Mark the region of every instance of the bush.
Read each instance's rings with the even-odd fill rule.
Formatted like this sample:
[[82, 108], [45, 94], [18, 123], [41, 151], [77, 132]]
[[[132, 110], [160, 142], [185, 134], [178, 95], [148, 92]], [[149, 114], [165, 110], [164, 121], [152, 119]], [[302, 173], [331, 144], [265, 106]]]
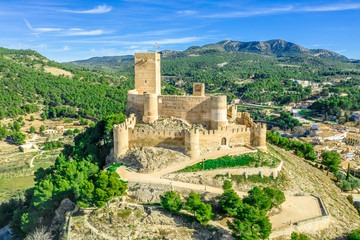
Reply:
[[29, 133], [33, 133], [37, 131], [36, 130], [34, 126], [31, 126], [29, 131], [31, 132]]
[[275, 133], [267, 132], [267, 141], [273, 144], [283, 148], [287, 150], [294, 150], [296, 155], [300, 157], [304, 157], [304, 158], [309, 160], [314, 161], [318, 158], [317, 157], [314, 153], [314, 146], [309, 143], [304, 143], [300, 141], [292, 140], [285, 137], [280, 136], [278, 133]]
[[70, 129], [66, 131], [65, 135], [74, 135], [72, 129], [71, 131]]
[[73, 133], [76, 134], [80, 132], [80, 130], [78, 129], [74, 129]]
[[360, 229], [358, 229], [356, 230], [349, 235], [348, 238], [350, 240], [360, 240]]
[[214, 214], [212, 212], [212, 208], [210, 204], [203, 203], [201, 200], [201, 196], [192, 191], [187, 199], [187, 201], [185, 205], [186, 210], [195, 214], [195, 218], [199, 223], [203, 225], [210, 221]]
[[291, 237], [291, 239], [289, 240], [308, 240], [308, 237], [304, 234], [299, 234], [295, 232], [292, 232]]
[[10, 136], [10, 138], [16, 146], [17, 145], [21, 145], [25, 143], [26, 135], [22, 133], [17, 131], [13, 131]]
[[170, 211], [171, 213], [178, 214], [179, 212], [182, 208], [182, 201], [179, 194], [173, 191], [167, 191], [164, 196], [160, 195], [161, 202], [161, 206], [166, 210]]

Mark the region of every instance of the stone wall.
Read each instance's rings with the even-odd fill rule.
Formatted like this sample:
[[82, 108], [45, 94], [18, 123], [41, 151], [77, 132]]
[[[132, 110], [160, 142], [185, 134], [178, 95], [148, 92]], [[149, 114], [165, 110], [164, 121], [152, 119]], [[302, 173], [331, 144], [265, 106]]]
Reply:
[[210, 126], [211, 120], [211, 98], [204, 96], [158, 96], [158, 105], [159, 117], [162, 118], [173, 117], [180, 118], [192, 123], [204, 123]]
[[214, 177], [217, 175], [242, 175], [246, 177], [250, 175], [257, 175], [271, 177], [276, 178], [279, 174], [282, 168], [283, 164], [282, 160], [277, 166], [272, 168], [270, 167], [260, 167], [256, 168], [254, 167], [250, 168], [250, 167], [228, 168], [211, 170], [192, 172], [173, 173], [166, 175], [170, 178], [168, 179], [173, 179], [173, 176], [180, 175], [186, 177], [193, 177], [195, 178], [200, 176], [203, 177]]
[[191, 130], [173, 131], [169, 130], [161, 131], [156, 131], [136, 128], [137, 119], [133, 113], [124, 123], [114, 126], [114, 152], [116, 157], [119, 157], [124, 154], [130, 148], [148, 147], [152, 146], [169, 148], [173, 149], [184, 150], [187, 155], [194, 158], [200, 155], [201, 150], [205, 150], [210, 148], [217, 149], [222, 146], [232, 147], [241, 146], [252, 146], [262, 151], [266, 151], [266, 144], [265, 140], [266, 136], [266, 125], [264, 124], [255, 125], [249, 128], [244, 125], [232, 125], [221, 127], [217, 130]]
[[271, 236], [270, 234], [270, 239], [276, 238], [282, 236], [290, 236], [292, 232], [305, 233], [315, 233], [327, 228], [329, 225], [331, 221], [331, 217], [326, 207], [321, 198], [315, 195], [311, 195], [314, 197], [318, 199], [320, 207], [322, 212], [322, 216], [317, 217], [310, 219], [305, 220], [292, 223], [290, 226], [279, 229], [272, 231]]
[[179, 132], [169, 131], [157, 131], [138, 129], [129, 129], [129, 148], [149, 147], [152, 146], [169, 148], [174, 149], [184, 150], [184, 131]]

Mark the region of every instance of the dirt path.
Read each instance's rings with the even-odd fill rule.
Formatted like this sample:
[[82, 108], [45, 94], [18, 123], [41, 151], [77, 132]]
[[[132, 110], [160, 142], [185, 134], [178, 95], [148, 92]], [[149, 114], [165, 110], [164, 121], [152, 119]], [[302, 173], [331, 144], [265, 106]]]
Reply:
[[[202, 161], [202, 159], [212, 159], [229, 154], [229, 151], [223, 150], [225, 151], [220, 151], [214, 154], [212, 153], [205, 155], [190, 161], [171, 166], [156, 172], [147, 174], [130, 171], [124, 166], [118, 167], [117, 172], [123, 180], [132, 182], [152, 184], [158, 184], [169, 185], [175, 187], [190, 189], [202, 192], [208, 192], [216, 194], [222, 194], [224, 189], [203, 185], [170, 180], [162, 178], [166, 174], [180, 170], [186, 167]], [[317, 199], [312, 196], [298, 196], [286, 195], [286, 200], [283, 204], [283, 209], [280, 213], [270, 217], [270, 221], [273, 225], [273, 229], [279, 229], [290, 225], [293, 223], [304, 220], [322, 216], [322, 213], [320, 205]], [[253, 152], [253, 150], [246, 148], [240, 148], [236, 151], [232, 150], [231, 154], [238, 154], [246, 152]], [[246, 192], [236, 192], [242, 198], [248, 195]], [[290, 172], [286, 169], [284, 170]]]
[[36, 155], [31, 159], [29, 164], [30, 168], [34, 167], [33, 161], [34, 161], [36, 157], [41, 156], [44, 152], [45, 151], [41, 151], [40, 153]]

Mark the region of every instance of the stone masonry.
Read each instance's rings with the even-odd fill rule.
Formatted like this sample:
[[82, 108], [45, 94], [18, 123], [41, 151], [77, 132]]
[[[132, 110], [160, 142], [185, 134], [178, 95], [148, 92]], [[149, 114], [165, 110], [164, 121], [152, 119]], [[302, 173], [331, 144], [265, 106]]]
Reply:
[[[199, 157], [201, 149], [207, 146], [219, 147], [224, 146], [232, 147], [241, 146], [250, 146], [258, 149], [262, 151], [266, 151], [266, 124], [257, 124], [253, 122], [249, 114], [237, 112], [237, 109], [235, 105], [228, 106], [226, 96], [205, 96], [205, 84], [201, 83], [194, 83], [193, 88], [193, 96], [175, 96], [161, 95], [160, 55], [157, 53], [135, 53], [135, 89], [128, 92], [128, 103], [127, 110], [132, 113], [124, 123], [114, 126], [114, 152], [116, 158], [120, 157], [127, 152], [128, 148], [148, 146], [155, 146], [176, 149], [183, 151], [191, 157]], [[174, 131], [169, 130], [158, 132], [136, 128], [136, 122], [152, 123], [159, 119], [172, 117], [182, 119], [190, 123], [203, 123], [207, 125], [209, 130], [202, 130], [194, 129], [190, 130]]]

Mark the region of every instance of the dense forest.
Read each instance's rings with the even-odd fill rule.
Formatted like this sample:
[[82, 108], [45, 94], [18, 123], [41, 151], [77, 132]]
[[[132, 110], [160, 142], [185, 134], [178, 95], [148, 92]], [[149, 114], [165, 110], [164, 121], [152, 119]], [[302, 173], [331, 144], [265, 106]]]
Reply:
[[[28, 50], [13, 50], [0, 48], [0, 84], [3, 86], [0, 91], [0, 118], [9, 117], [15, 117], [19, 115], [29, 113], [34, 111], [29, 104], [46, 105], [46, 110], [51, 107], [60, 107], [66, 105], [75, 108], [80, 116], [95, 119], [102, 119], [109, 114], [122, 112], [126, 107], [126, 96], [127, 90], [133, 87], [133, 77], [128, 77], [124, 78], [94, 70], [76, 69], [69, 69], [57, 63], [48, 60], [34, 51]], [[59, 76], [55, 76], [50, 73], [44, 72], [44, 67], [53, 67], [65, 70], [71, 73], [73, 77]]]
[[119, 196], [124, 194], [127, 188], [127, 184], [119, 179], [119, 175], [112, 171], [102, 171], [104, 164], [105, 157], [109, 154], [113, 146], [112, 135], [112, 130], [113, 124], [117, 124], [123, 122], [126, 117], [123, 113], [111, 115], [100, 121], [93, 127], [88, 128], [85, 132], [79, 134], [75, 137], [74, 146], [66, 145], [62, 153], [56, 160], [55, 164], [47, 169], [39, 168], [35, 173], [35, 187], [28, 189], [25, 193], [25, 200], [20, 199], [18, 200], [13, 199], [0, 205], [0, 224], [5, 224], [12, 218], [10, 225], [15, 238], [22, 239], [36, 228], [44, 224], [48, 226], [51, 222], [57, 208], [63, 199], [68, 198], [72, 201], [77, 203], [80, 207], [89, 207], [93, 206], [102, 207], [115, 196]]

